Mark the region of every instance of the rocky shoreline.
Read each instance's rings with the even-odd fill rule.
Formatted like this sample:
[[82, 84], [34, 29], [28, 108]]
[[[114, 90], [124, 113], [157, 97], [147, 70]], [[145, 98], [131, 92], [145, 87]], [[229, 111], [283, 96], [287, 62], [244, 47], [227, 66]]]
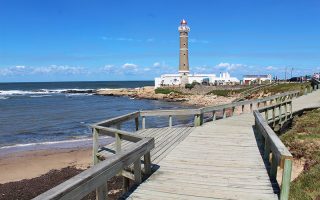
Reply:
[[174, 92], [167, 94], [160, 94], [155, 93], [154, 87], [146, 86], [146, 87], [130, 89], [100, 89], [95, 92], [96, 95], [111, 96], [125, 96], [134, 99], [141, 99], [158, 100], [170, 102], [180, 102], [187, 105], [200, 106], [216, 105], [220, 104], [229, 103], [233, 101], [236, 97], [224, 97], [215, 95], [203, 94], [192, 94], [174, 93]]

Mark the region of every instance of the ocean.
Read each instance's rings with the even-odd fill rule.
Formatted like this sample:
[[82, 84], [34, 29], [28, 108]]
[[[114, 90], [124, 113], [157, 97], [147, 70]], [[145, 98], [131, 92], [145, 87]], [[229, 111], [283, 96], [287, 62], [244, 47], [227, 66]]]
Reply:
[[[91, 136], [91, 132], [89, 125], [96, 122], [138, 110], [161, 109], [175, 109], [188, 107], [177, 103], [152, 100], [134, 99], [126, 97], [105, 96], [93, 95], [90, 90], [105, 88], [113, 89], [120, 88], [134, 88], [154, 85], [154, 81], [112, 81], [108, 82], [65, 82], [31, 83], [0, 83], [0, 150], [15, 147], [31, 146], [49, 143], [56, 144], [77, 141], [87, 141]], [[147, 120], [148, 126], [165, 126], [168, 122], [168, 118], [151, 118]], [[134, 123], [128, 123], [123, 124], [123, 128], [128, 131], [133, 130]], [[179, 121], [186, 121], [191, 119], [180, 118]], [[76, 91], [76, 93], [65, 93], [68, 91]]]

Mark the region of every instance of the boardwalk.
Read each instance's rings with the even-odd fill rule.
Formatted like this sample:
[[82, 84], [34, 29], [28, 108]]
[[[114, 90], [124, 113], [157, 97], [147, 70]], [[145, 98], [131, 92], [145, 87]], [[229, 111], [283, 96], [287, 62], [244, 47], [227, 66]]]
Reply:
[[[123, 185], [124, 197], [131, 199], [241, 199], [249, 200], [274, 199], [288, 200], [293, 157], [269, 125], [280, 127], [294, 114], [298, 114], [305, 110], [309, 110], [320, 106], [320, 90], [291, 100], [299, 95], [298, 90], [264, 98], [196, 109], [171, 110], [138, 111], [112, 118], [91, 125], [93, 132], [93, 161], [95, 165], [65, 182], [36, 197], [35, 199], [81, 199], [95, 189], [97, 199], [106, 199], [108, 191], [106, 184], [109, 179], [119, 174], [124, 177]], [[146, 124], [146, 117], [157, 116], [168, 117], [169, 127], [144, 129]], [[172, 127], [173, 117], [185, 115], [194, 116], [194, 127]], [[102, 134], [115, 138], [115, 143], [104, 147], [100, 145], [99, 138]], [[135, 133], [121, 130], [122, 123], [132, 121], [135, 125]], [[276, 181], [277, 172], [278, 168], [282, 169], [282, 184], [280, 189]], [[251, 110], [257, 106], [260, 110], [255, 110], [251, 113], [245, 113], [245, 105]], [[203, 124], [205, 114], [213, 120]], [[137, 188], [130, 190], [129, 178]], [[218, 112], [222, 113], [223, 119], [215, 120]], [[141, 118], [141, 126], [138, 124]], [[143, 130], [138, 130], [140, 126]]]
[[[277, 187], [270, 180], [266, 168], [259, 150], [253, 128], [254, 122], [254, 116], [250, 113], [212, 122], [208, 122], [202, 126], [194, 128], [190, 134], [165, 157], [158, 164], [160, 167], [155, 173], [138, 187], [128, 198], [131, 199], [231, 199], [278, 199], [277, 193], [278, 193]], [[312, 106], [320, 106], [320, 91], [315, 92], [298, 98], [293, 101], [293, 111]]]

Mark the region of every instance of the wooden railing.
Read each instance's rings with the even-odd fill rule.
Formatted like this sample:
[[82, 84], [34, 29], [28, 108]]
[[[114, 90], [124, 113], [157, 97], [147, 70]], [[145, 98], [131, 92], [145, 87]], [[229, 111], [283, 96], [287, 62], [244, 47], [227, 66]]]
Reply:
[[[266, 114], [264, 119], [263, 116], [260, 112], [265, 112], [269, 110], [270, 107], [273, 111], [273, 116], [271, 120], [275, 121], [277, 119], [274, 115], [276, 113], [275, 110], [277, 108], [281, 109], [281, 107], [288, 105], [292, 105], [290, 100], [290, 102], [285, 102], [259, 110], [254, 110], [255, 123], [255, 127], [262, 145], [263, 151], [263, 156], [265, 160], [270, 167], [268, 171], [271, 179], [275, 181], [277, 177], [278, 167], [283, 168], [281, 187], [280, 196], [280, 200], [287, 200], [289, 196], [290, 182], [291, 178], [292, 166], [292, 160], [293, 158], [291, 154], [276, 134], [269, 125], [268, 118]], [[281, 111], [280, 112], [277, 113], [280, 120], [284, 117], [288, 117], [288, 115], [283, 116]], [[290, 115], [292, 116], [292, 111]]]
[[[90, 168], [48, 191], [36, 197], [35, 200], [46, 200], [48, 199], [53, 200], [57, 199], [62, 200], [62, 199], [69, 200], [76, 200], [81, 199], [91, 192], [96, 190], [96, 196], [98, 200], [103, 200], [107, 198], [108, 191], [107, 190], [107, 181], [111, 178], [119, 173], [124, 169], [133, 163], [134, 163], [134, 174], [136, 178], [136, 184], [140, 184], [141, 180], [141, 167], [140, 158], [145, 155], [149, 153], [152, 148], [154, 148], [154, 138], [139, 138], [135, 144], [129, 148], [119, 152], [115, 155], [106, 160], [100, 162]], [[149, 168], [147, 165], [145, 168]]]
[[282, 126], [285, 122], [292, 118], [292, 101], [290, 100], [286, 100], [286, 101], [269, 106], [261, 108], [258, 109], [260, 113], [264, 113], [264, 117], [265, 119], [268, 124], [273, 126], [274, 128], [277, 124], [278, 125]]
[[151, 116], [168, 116], [169, 120], [169, 127], [171, 127], [173, 123], [173, 116], [190, 115], [194, 116], [194, 126], [199, 126], [203, 124], [204, 120], [204, 115], [208, 113], [213, 113], [211, 118], [213, 121], [217, 119], [217, 112], [222, 112], [222, 118], [227, 118], [227, 111], [229, 111], [232, 116], [237, 108], [240, 108], [240, 112], [243, 113], [245, 110], [245, 106], [249, 106], [250, 112], [255, 108], [259, 108], [259, 107], [281, 102], [291, 99], [300, 95], [300, 91], [292, 91], [288, 92], [259, 99], [248, 100], [226, 104], [221, 105], [204, 107], [197, 109], [172, 110], [154, 110], [140, 111], [140, 115], [142, 118], [142, 129], [146, 128], [146, 117]]

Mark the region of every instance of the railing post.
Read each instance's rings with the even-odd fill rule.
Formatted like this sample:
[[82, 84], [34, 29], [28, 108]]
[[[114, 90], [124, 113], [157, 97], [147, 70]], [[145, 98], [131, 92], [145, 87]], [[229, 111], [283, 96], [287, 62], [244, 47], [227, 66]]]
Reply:
[[150, 152], [149, 152], [145, 154], [144, 157], [144, 167], [145, 173], [147, 176], [151, 174], [151, 157]]
[[199, 119], [198, 121], [198, 117], [199, 118], [197, 114], [195, 114], [194, 117], [194, 127], [200, 126], [198, 124]]
[[107, 185], [106, 183], [102, 185], [96, 189], [96, 200], [106, 200], [107, 198], [107, 193], [108, 195], [107, 189]]
[[260, 102], [257, 103], [257, 108], [261, 107], [260, 106]]
[[213, 113], [213, 123], [216, 119], [216, 111], [213, 111], [212, 115]]
[[288, 110], [287, 107], [287, 101], [284, 106], [285, 108], [285, 120], [286, 122], [288, 117], [286, 116], [288, 115], [287, 110]]
[[142, 129], [145, 129], [146, 125], [146, 120], [144, 115], [142, 118]]
[[223, 108], [223, 118], [226, 118], [226, 110], [227, 109]]
[[115, 133], [115, 138], [116, 150], [116, 154], [117, 154], [121, 152], [121, 138], [119, 134], [117, 133]]
[[284, 166], [282, 178], [281, 189], [280, 196], [280, 200], [288, 200], [289, 196], [290, 184], [291, 179], [292, 165], [292, 160], [290, 159], [285, 159], [284, 164]]
[[253, 104], [251, 102], [250, 107], [250, 112], [252, 112], [253, 108]]
[[244, 109], [245, 105], [242, 105], [241, 110], [242, 114], [244, 111]]
[[269, 117], [268, 113], [269, 111], [267, 108], [265, 111], [265, 119], [268, 124]]
[[135, 120], [135, 126], [137, 132], [139, 129], [139, 117], [136, 117]]
[[142, 180], [141, 175], [141, 162], [139, 157], [134, 163], [134, 174], [135, 184], [138, 185], [140, 184]]
[[129, 178], [123, 176], [123, 181], [122, 192], [123, 194], [127, 192], [129, 189]]
[[275, 107], [273, 107], [272, 110], [272, 115], [273, 123], [273, 127], [275, 127]]
[[270, 172], [270, 177], [273, 179], [271, 180], [276, 180], [277, 174], [277, 172], [278, 164], [274, 153], [272, 153], [272, 158]]
[[292, 101], [289, 102], [290, 106], [290, 118], [294, 117], [292, 116], [293, 114]]
[[172, 115], [169, 115], [169, 126], [171, 129], [172, 125]]
[[282, 122], [282, 107], [280, 103], [279, 108], [279, 124], [283, 123]]
[[99, 140], [99, 134], [98, 129], [94, 128], [92, 129], [93, 133], [93, 150], [92, 154], [93, 160], [93, 165], [97, 164], [99, 161], [98, 157], [97, 156], [98, 151], [99, 147], [99, 143], [98, 138]]
[[196, 127], [197, 126], [201, 126], [203, 122], [203, 114], [198, 114], [194, 115], [194, 126]]
[[232, 107], [232, 111], [231, 116], [233, 116], [235, 111], [235, 107]]

